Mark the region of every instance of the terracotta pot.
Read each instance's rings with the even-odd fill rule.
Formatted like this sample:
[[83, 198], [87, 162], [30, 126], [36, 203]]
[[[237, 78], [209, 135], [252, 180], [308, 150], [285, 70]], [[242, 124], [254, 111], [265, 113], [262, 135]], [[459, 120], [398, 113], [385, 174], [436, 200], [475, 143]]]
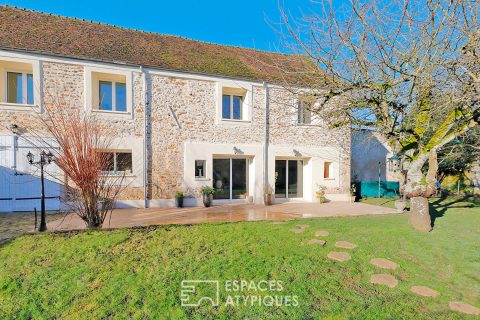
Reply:
[[268, 206], [272, 205], [273, 199], [273, 195], [271, 194], [265, 194], [264, 197], [264, 203], [267, 207]]
[[205, 207], [210, 207], [212, 204], [213, 199], [213, 195], [209, 194], [211, 195], [203, 195], [203, 203]]

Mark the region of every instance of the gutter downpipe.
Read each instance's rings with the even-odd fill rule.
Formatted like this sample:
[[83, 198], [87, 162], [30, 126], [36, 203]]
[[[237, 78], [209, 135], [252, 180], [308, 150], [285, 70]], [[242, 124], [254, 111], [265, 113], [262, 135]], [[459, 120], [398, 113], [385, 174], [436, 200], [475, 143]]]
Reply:
[[264, 81], [263, 85], [265, 92], [265, 125], [264, 148], [264, 170], [263, 176], [264, 180], [263, 199], [265, 195], [265, 194], [268, 190], [269, 186], [268, 172], [269, 168], [268, 164], [269, 160], [269, 90], [268, 83]]
[[147, 145], [147, 109], [148, 105], [147, 84], [147, 80], [145, 71], [143, 67], [144, 66], [140, 66], [140, 72], [142, 73], [143, 91], [143, 99], [144, 109], [143, 118], [144, 116], [143, 123], [143, 178], [144, 200], [144, 208], [148, 208], [148, 200], [147, 179], [147, 158], [148, 160], [147, 154], [148, 150]]

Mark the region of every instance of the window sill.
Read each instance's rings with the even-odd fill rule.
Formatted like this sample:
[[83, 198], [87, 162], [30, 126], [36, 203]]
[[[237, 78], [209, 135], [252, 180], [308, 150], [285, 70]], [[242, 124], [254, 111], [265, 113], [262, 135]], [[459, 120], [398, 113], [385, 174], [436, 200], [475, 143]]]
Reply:
[[245, 120], [227, 119], [220, 119], [219, 124], [236, 125], [249, 125], [252, 123], [251, 120]]
[[297, 126], [302, 127], [313, 127], [317, 126], [316, 124], [312, 124], [312, 123], [309, 124], [297, 123]]
[[133, 116], [131, 112], [114, 111], [106, 110], [92, 109], [92, 110], [93, 113], [97, 113], [103, 116], [107, 117], [125, 119], [133, 119]]
[[117, 178], [136, 178], [136, 175], [132, 174], [125, 174], [113, 172], [109, 173], [102, 173], [101, 175], [102, 177]]
[[38, 106], [33, 104], [34, 105], [26, 104], [20, 104], [12, 103], [0, 102], [0, 109], [4, 110], [13, 111], [33, 111], [38, 108]]
[[195, 179], [193, 180], [198, 181], [212, 181], [210, 180], [212, 179], [208, 178], [195, 177]]
[[323, 180], [332, 181], [330, 180], [335, 180], [335, 178], [324, 178]]

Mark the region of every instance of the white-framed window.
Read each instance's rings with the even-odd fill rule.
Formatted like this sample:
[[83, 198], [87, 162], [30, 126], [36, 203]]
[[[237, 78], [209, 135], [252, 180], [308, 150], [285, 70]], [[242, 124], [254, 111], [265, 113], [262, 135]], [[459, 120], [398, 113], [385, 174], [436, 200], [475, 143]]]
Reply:
[[312, 104], [306, 101], [299, 100], [297, 106], [298, 104], [297, 112], [298, 110], [298, 116], [297, 118], [298, 124], [305, 125], [311, 124], [312, 122]]
[[216, 113], [216, 123], [224, 125], [250, 125], [252, 120], [252, 114], [253, 110], [252, 106], [253, 102], [253, 85], [248, 83], [232, 82], [225, 81], [225, 82], [217, 82]]
[[99, 100], [98, 98], [99, 104], [98, 109], [105, 111], [128, 112], [127, 111], [126, 83], [122, 82], [103, 80], [99, 80], [98, 83]]
[[107, 157], [107, 160], [103, 169], [102, 167], [102, 171], [109, 173], [119, 173], [132, 174], [133, 170], [132, 151], [102, 151], [102, 153], [105, 153]]
[[195, 178], [205, 178], [206, 176], [206, 160], [195, 160]]
[[99, 113], [103, 117], [127, 119], [133, 119], [133, 78], [132, 71], [124, 70], [85, 66], [85, 109]]
[[332, 162], [324, 162], [324, 179], [331, 179], [332, 177]]
[[243, 96], [224, 94], [222, 96], [222, 119], [233, 120], [243, 120], [242, 117], [242, 112]]
[[41, 63], [37, 60], [28, 60], [21, 58], [5, 57], [0, 60], [0, 107], [2, 110], [23, 111], [31, 111], [33, 107], [41, 107], [41, 84], [40, 77]]
[[6, 102], [9, 103], [34, 105], [34, 88], [33, 75], [32, 73], [7, 71], [6, 74]]

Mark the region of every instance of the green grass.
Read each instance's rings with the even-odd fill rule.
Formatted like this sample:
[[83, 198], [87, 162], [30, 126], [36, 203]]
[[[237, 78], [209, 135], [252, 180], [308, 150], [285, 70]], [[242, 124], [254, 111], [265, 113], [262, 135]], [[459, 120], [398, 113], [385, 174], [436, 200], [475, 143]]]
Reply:
[[[391, 215], [295, 220], [283, 225], [273, 225], [268, 222], [253, 222], [206, 224], [191, 226], [172, 226], [49, 234], [25, 235], [0, 247], [0, 319], [154, 319], [159, 318], [186, 319], [231, 318], [272, 319], [468, 319], [473, 317], [449, 311], [448, 302], [455, 299], [480, 307], [480, 207], [464, 202], [456, 202], [452, 208], [446, 208], [444, 203], [437, 203], [433, 208], [437, 217], [434, 230], [428, 234], [416, 232], [407, 224], [407, 215]], [[228, 306], [188, 308], [180, 306], [180, 284], [183, 279], [248, 280], [282, 280], [284, 289], [280, 295], [298, 295], [299, 306], [295, 307]], [[352, 260], [341, 263], [326, 260], [327, 252], [334, 250], [336, 240], [345, 240], [356, 243], [358, 247], [352, 251]], [[383, 272], [393, 274], [401, 281], [395, 289], [369, 284], [370, 274]], [[400, 268], [394, 271], [381, 271], [367, 263], [374, 257], [388, 258], [400, 264]], [[425, 285], [438, 291], [442, 294], [436, 299], [418, 297], [408, 290], [412, 285]], [[331, 231], [326, 247], [309, 246], [304, 243], [319, 229]], [[293, 227], [303, 223], [311, 224], [304, 234], [295, 234], [289, 231]], [[263, 295], [280, 293], [248, 291], [242, 294]], [[222, 288], [219, 300], [224, 301], [228, 293]]]
[[360, 202], [375, 205], [382, 206], [390, 208], [395, 208], [395, 206], [394, 202], [397, 200], [399, 200], [399, 198], [364, 198], [360, 199]]

